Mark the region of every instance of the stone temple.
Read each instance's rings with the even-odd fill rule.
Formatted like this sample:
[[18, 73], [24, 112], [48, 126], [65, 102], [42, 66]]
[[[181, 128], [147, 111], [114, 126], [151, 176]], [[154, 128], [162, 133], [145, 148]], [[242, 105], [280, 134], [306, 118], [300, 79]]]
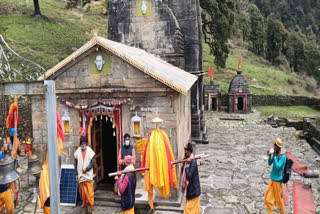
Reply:
[[192, 119], [191, 126], [193, 140], [202, 140], [205, 131], [202, 84], [203, 84], [202, 55], [201, 17], [199, 0], [165, 0], [161, 1], [155, 0], [109, 0], [109, 14], [108, 39], [131, 46], [143, 49], [149, 53], [157, 56], [171, 64], [191, 73], [198, 76], [198, 80], [193, 86], [191, 90], [191, 114]]
[[236, 75], [233, 78], [230, 84], [228, 94], [228, 112], [231, 113], [246, 113], [251, 112], [252, 100], [252, 95], [250, 92], [249, 86], [245, 78], [242, 74], [242, 71], [238, 70]]

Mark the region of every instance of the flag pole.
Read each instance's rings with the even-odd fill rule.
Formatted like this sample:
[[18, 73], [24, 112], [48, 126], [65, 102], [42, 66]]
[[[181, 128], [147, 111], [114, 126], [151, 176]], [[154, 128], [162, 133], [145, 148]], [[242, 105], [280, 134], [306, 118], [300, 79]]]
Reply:
[[[19, 108], [17, 107], [17, 112], [16, 110], [14, 113], [14, 130], [15, 128], [14, 139], [13, 146], [14, 156], [13, 158], [17, 157], [16, 156], [17, 140], [17, 117], [18, 109]], [[17, 95], [15, 95], [15, 101], [17, 104], [17, 105], [18, 106], [18, 105], [17, 101]]]

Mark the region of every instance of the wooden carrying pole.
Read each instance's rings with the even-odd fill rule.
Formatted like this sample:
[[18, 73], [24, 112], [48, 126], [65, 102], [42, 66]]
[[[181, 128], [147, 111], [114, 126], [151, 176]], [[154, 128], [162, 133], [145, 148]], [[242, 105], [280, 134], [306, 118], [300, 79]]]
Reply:
[[[125, 171], [121, 171], [110, 173], [107, 175], [110, 177], [116, 176], [118, 173], [125, 174], [134, 172], [138, 172], [142, 171], [149, 170], [149, 168], [137, 168], [137, 169]], [[188, 159], [180, 159], [182, 160], [178, 160], [170, 163], [173, 165], [181, 163], [184, 163], [188, 161]], [[207, 157], [211, 156], [210, 155], [200, 154], [201, 155], [197, 155], [191, 160], [199, 159]]]
[[129, 173], [142, 171], [149, 170], [149, 168], [137, 168], [137, 169], [125, 171], [120, 171], [111, 173], [108, 174], [109, 178], [110, 177], [116, 176], [119, 172], [121, 172], [121, 174], [124, 174]]

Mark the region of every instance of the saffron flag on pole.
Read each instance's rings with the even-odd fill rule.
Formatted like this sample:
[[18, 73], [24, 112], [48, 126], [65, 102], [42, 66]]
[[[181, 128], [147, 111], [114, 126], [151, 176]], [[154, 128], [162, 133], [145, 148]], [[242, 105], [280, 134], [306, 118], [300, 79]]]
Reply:
[[8, 115], [6, 123], [7, 123], [7, 128], [15, 128], [14, 121], [14, 117], [16, 111], [17, 121], [17, 125], [21, 124], [20, 123], [20, 120], [18, 112], [18, 104], [19, 103], [15, 102], [10, 106]]
[[238, 67], [240, 70], [241, 66], [241, 56], [240, 56], [238, 64]]
[[213, 77], [213, 67], [211, 66], [208, 72], [208, 77]]

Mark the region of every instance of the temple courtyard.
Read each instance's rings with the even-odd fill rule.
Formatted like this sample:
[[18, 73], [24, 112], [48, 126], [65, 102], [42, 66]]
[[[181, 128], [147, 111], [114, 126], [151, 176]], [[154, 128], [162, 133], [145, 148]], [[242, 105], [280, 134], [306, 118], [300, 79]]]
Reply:
[[[309, 171], [319, 174], [320, 157], [305, 140], [300, 139], [301, 131], [297, 131], [293, 128], [281, 127], [277, 128], [273, 128], [269, 125], [263, 123], [263, 119], [257, 111], [253, 110], [254, 113], [237, 115], [224, 112], [206, 112], [205, 116], [207, 129], [207, 137], [210, 144], [196, 144], [194, 153], [199, 154], [203, 153], [210, 154], [209, 158], [198, 160], [201, 188], [201, 195], [200, 199], [201, 207], [201, 213], [216, 214], [230, 214], [237, 213], [241, 214], [250, 213], [268, 213], [264, 203], [264, 192], [266, 191], [271, 169], [268, 165], [266, 152], [273, 147], [273, 141], [278, 137], [282, 139], [283, 151], [290, 151], [301, 164], [307, 166]], [[320, 196], [318, 190], [320, 190], [320, 181], [318, 178], [312, 179], [305, 178], [294, 172], [289, 180], [290, 188], [290, 205], [285, 207], [285, 213], [293, 213], [292, 186], [293, 181], [303, 181], [304, 183], [311, 184], [312, 188], [316, 212], [320, 212]], [[33, 196], [33, 188], [35, 180], [31, 175], [28, 186], [27, 175], [22, 175], [21, 198], [22, 205], [17, 207], [16, 213], [33, 213], [35, 205], [31, 203]], [[120, 208], [116, 207], [112, 204], [104, 203], [97, 201], [95, 204], [95, 213], [100, 214], [106, 214], [121, 213]], [[61, 206], [61, 213], [75, 214], [82, 213], [82, 209], [80, 206], [74, 207], [65, 207]], [[22, 173], [26, 172], [27, 164], [25, 158], [20, 158], [20, 162], [23, 168]], [[156, 211], [156, 213], [182, 213], [177, 211]], [[275, 205], [275, 213], [280, 213]], [[42, 213], [42, 210], [38, 209], [36, 213]]]

